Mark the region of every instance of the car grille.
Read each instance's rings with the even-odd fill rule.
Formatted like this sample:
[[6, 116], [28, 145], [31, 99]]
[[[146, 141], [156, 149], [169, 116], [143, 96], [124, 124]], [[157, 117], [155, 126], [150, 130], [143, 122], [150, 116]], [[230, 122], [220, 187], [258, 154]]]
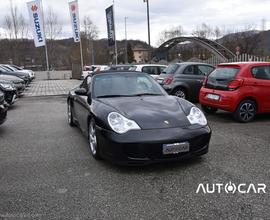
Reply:
[[[130, 158], [141, 158], [158, 159], [175, 158], [179, 157], [179, 155], [179, 154], [168, 155], [164, 155], [162, 152], [162, 148], [163, 144], [129, 144], [125, 146], [123, 146], [123, 152]], [[204, 136], [197, 137], [188, 141], [190, 144], [190, 151], [186, 153], [181, 153], [180, 155], [185, 155], [199, 150], [204, 147], [208, 143], [210, 139], [210, 135], [202, 135]], [[182, 141], [180, 142], [184, 142], [186, 141]], [[168, 143], [163, 143], [166, 144]]]

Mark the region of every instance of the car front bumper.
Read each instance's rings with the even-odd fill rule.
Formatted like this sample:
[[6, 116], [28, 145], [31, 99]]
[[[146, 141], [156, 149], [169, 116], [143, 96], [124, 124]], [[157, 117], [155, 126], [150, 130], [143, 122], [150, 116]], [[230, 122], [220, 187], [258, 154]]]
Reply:
[[[202, 127], [191, 126], [187, 128], [173, 128], [163, 129], [130, 131], [125, 134], [117, 134], [114, 132], [98, 128], [97, 135], [98, 137], [101, 155], [112, 162], [121, 165], [140, 165], [158, 162], [180, 160], [189, 157], [202, 155], [207, 153], [211, 136], [211, 130], [208, 126]], [[182, 143], [183, 142], [189, 142], [189, 152], [165, 155], [164, 156], [162, 148], [164, 144]]]

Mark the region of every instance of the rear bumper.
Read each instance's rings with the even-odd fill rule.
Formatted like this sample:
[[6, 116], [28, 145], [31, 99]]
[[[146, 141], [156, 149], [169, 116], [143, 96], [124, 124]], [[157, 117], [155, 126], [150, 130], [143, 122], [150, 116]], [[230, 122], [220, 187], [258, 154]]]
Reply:
[[[238, 102], [238, 97], [239, 97], [237, 89], [236, 91], [226, 91], [210, 89], [203, 87], [202, 89], [201, 87], [200, 93], [199, 100], [202, 105], [210, 106], [216, 108], [231, 112], [234, 112], [237, 106]], [[209, 94], [213, 94], [221, 96], [219, 100], [214, 100], [207, 98], [208, 93]]]
[[[100, 142], [100, 154], [105, 158], [116, 164], [123, 165], [143, 165], [160, 162], [180, 160], [189, 157], [202, 155], [207, 153], [211, 135], [211, 129], [207, 126], [203, 127], [197, 128], [177, 128], [163, 129], [149, 130], [131, 131], [121, 135], [115, 133], [101, 128], [98, 129], [97, 135]], [[166, 155], [162, 153], [163, 144], [180, 143], [183, 142], [188, 142], [190, 147], [189, 152]]]

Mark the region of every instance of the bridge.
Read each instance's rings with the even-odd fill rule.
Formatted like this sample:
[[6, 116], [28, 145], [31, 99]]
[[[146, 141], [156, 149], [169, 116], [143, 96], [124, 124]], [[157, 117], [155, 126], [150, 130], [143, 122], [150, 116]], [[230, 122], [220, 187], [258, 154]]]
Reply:
[[173, 38], [163, 43], [157, 50], [154, 56], [155, 57], [159, 60], [163, 59], [167, 59], [168, 51], [179, 43], [189, 41], [197, 44], [205, 48], [211, 52], [217, 57], [219, 58], [221, 62], [226, 62], [231, 59], [233, 59], [236, 55], [228, 49], [222, 45], [214, 41], [207, 39], [204, 38], [191, 36], [192, 37], [179, 37]]

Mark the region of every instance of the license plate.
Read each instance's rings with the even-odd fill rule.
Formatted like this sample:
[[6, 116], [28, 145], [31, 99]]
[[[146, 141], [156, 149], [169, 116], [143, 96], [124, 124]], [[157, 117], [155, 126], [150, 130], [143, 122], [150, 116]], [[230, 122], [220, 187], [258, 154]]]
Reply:
[[184, 143], [179, 143], [167, 144], [163, 144], [163, 154], [165, 155], [172, 154], [176, 154], [185, 152], [189, 152], [189, 143], [187, 142], [182, 142]]
[[216, 100], [217, 102], [220, 98], [220, 96], [215, 94], [207, 94], [206, 98], [207, 97], [209, 99]]

